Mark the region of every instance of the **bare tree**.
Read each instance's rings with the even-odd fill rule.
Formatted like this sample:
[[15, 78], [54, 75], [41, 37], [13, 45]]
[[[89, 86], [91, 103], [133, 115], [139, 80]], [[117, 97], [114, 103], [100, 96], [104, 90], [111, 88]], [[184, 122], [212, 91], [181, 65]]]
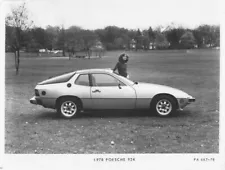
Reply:
[[13, 48], [15, 55], [15, 64], [16, 72], [17, 76], [19, 72], [20, 56], [20, 51], [22, 40], [21, 35], [22, 37], [22, 32], [30, 28], [33, 23], [32, 21], [29, 21], [28, 16], [28, 11], [25, 3], [22, 4], [17, 7], [11, 9], [11, 13], [6, 16], [5, 21], [6, 26], [9, 26], [13, 28], [13, 34], [12, 36], [13, 40], [9, 42], [11, 42], [11, 47]]
[[57, 47], [62, 50], [62, 55], [65, 56], [66, 41], [64, 40], [66, 40], [65, 33], [64, 25], [63, 25], [59, 27], [59, 30], [57, 40]]

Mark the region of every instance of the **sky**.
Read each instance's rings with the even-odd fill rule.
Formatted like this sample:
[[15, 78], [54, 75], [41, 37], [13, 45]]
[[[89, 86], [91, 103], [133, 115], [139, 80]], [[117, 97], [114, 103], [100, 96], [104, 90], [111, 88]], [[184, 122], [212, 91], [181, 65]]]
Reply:
[[[195, 28], [202, 24], [218, 25], [220, 23], [219, 12], [219, 0], [27, 0], [27, 6], [30, 18], [34, 21], [35, 25], [45, 28], [48, 25], [55, 26], [62, 25], [66, 28], [73, 25], [79, 26], [85, 29], [92, 29], [103, 28], [110, 25], [132, 29], [148, 29], [149, 27], [166, 26], [172, 23], [176, 26], [182, 26], [188, 28]], [[19, 4], [17, 0], [5, 0], [3, 2], [5, 13], [9, 13], [11, 8]]]

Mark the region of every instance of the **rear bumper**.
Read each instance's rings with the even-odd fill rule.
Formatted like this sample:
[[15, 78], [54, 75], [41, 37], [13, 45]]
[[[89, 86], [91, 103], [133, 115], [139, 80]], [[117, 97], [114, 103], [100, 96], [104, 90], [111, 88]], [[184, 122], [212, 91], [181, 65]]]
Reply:
[[39, 105], [43, 105], [42, 104], [41, 100], [37, 98], [35, 96], [31, 98], [30, 101], [31, 104]]
[[40, 105], [46, 108], [50, 108], [55, 109], [55, 108], [56, 99], [54, 98], [44, 98], [35, 96], [30, 99], [30, 103], [36, 105]]

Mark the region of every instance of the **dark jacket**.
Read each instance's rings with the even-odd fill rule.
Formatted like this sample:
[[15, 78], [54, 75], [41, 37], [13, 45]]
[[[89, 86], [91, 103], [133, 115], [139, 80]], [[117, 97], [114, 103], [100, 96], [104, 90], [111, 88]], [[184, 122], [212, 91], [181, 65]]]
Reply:
[[128, 73], [127, 75], [127, 64], [125, 63], [117, 62], [117, 63], [114, 69], [113, 70], [113, 71], [118, 70], [119, 75], [124, 76], [122, 77], [127, 77]]

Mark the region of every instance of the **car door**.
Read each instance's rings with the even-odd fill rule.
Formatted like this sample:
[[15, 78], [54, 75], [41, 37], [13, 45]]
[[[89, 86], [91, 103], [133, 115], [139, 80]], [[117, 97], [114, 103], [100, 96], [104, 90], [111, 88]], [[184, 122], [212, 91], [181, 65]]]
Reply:
[[91, 74], [92, 85], [91, 90], [91, 97], [94, 109], [133, 109], [135, 108], [136, 96], [135, 90], [131, 87], [126, 85], [111, 75], [104, 73], [94, 73], [96, 74]]
[[86, 109], [91, 109], [92, 107], [92, 102], [90, 93], [91, 89], [90, 83], [89, 80], [89, 75], [87, 74], [80, 74], [76, 79], [74, 83], [75, 85], [76, 86], [72, 86], [71, 91], [72, 89], [72, 94], [78, 97], [82, 100], [83, 108]]

